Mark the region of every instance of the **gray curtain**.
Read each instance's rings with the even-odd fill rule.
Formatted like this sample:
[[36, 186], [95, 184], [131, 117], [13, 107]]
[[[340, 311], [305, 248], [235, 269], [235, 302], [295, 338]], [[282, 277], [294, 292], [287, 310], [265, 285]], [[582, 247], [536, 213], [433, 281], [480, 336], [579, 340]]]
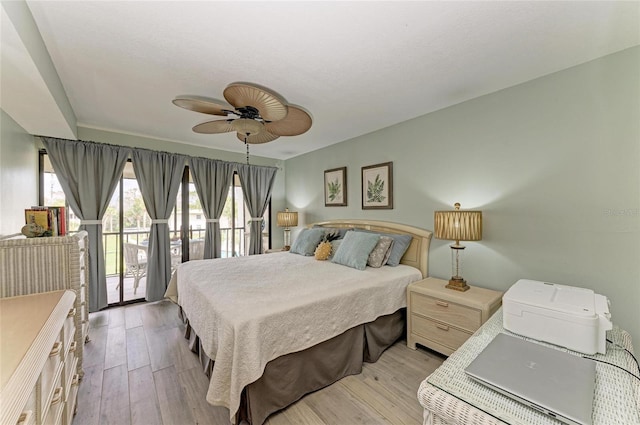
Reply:
[[239, 175], [244, 197], [245, 203], [251, 215], [249, 255], [257, 254], [261, 254], [263, 250], [261, 232], [262, 218], [269, 202], [277, 168], [251, 165], [245, 164], [237, 164], [236, 168]]
[[107, 306], [107, 293], [105, 267], [102, 237], [102, 220], [131, 151], [131, 148], [88, 142], [49, 138], [41, 138], [70, 207], [81, 220], [80, 230], [86, 230], [89, 238], [89, 292], [89, 311], [94, 312]]
[[177, 195], [186, 161], [186, 156], [139, 149], [133, 149], [133, 166], [147, 212], [152, 220], [149, 240], [147, 262], [146, 301], [155, 301], [163, 299], [171, 274], [170, 240], [168, 220], [175, 205]]
[[189, 165], [198, 196], [199, 196], [205, 217], [207, 219], [206, 224], [204, 254], [204, 259], [221, 258], [221, 236], [219, 219], [222, 214], [231, 182], [232, 182], [235, 164], [221, 161], [202, 158], [189, 158]]

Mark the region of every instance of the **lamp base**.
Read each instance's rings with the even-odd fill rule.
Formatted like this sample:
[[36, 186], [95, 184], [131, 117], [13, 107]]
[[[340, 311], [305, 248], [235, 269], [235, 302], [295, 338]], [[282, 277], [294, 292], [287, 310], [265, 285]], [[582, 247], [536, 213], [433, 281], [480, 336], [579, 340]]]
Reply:
[[469, 287], [464, 279], [460, 277], [455, 276], [450, 279], [448, 284], [444, 286], [446, 287], [446, 288], [454, 290], [464, 292], [471, 288]]

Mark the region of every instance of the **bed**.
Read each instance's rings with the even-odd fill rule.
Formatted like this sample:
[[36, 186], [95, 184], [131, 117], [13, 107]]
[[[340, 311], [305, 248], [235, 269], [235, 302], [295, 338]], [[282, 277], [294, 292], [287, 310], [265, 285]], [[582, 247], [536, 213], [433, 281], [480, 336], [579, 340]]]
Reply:
[[287, 406], [308, 393], [329, 385], [345, 376], [361, 373], [363, 361], [373, 362], [404, 333], [407, 284], [428, 276], [428, 252], [432, 232], [410, 226], [382, 221], [336, 220], [317, 223], [310, 227], [357, 229], [394, 235], [409, 235], [410, 244], [396, 267], [367, 268], [362, 270], [287, 252], [237, 258], [191, 261], [178, 267], [171, 280], [166, 296], [179, 305], [191, 349], [197, 353], [210, 380], [207, 401], [211, 404], [228, 407], [232, 424], [244, 421], [256, 425], [262, 424], [270, 414]]

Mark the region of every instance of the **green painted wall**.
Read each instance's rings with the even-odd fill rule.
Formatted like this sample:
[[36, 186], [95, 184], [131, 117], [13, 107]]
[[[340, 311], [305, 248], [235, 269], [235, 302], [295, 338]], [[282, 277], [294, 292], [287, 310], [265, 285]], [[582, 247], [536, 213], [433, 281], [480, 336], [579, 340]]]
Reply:
[[[463, 274], [471, 284], [504, 290], [521, 277], [590, 288], [610, 298], [613, 321], [631, 332], [638, 347], [640, 337], [640, 173], [640, 47], [636, 47], [582, 65], [491, 94], [286, 161], [286, 204], [298, 210], [302, 221], [308, 223], [331, 218], [365, 218], [405, 223], [432, 230], [434, 210], [449, 209], [458, 201], [464, 209], [481, 209], [485, 216], [483, 241], [466, 243]], [[362, 210], [360, 196], [360, 167], [393, 160], [394, 174], [394, 210]], [[323, 170], [347, 165], [348, 207], [323, 207]], [[451, 275], [450, 242], [433, 239], [430, 252], [430, 275], [448, 279]]]
[[24, 209], [38, 204], [38, 155], [33, 137], [29, 134], [0, 108], [0, 235], [8, 235], [19, 233], [24, 225]]

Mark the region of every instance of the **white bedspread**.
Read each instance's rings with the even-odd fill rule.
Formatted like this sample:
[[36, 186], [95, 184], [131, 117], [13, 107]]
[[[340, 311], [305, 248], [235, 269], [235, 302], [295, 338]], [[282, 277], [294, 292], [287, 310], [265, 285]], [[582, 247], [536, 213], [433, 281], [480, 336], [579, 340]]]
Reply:
[[268, 362], [282, 355], [303, 350], [338, 335], [355, 326], [372, 321], [406, 306], [406, 285], [422, 278], [420, 271], [410, 266], [371, 268], [361, 271], [309, 257], [284, 252], [256, 256], [186, 262], [179, 266], [170, 283], [166, 296], [178, 302], [187, 314], [191, 325], [201, 339], [204, 350], [215, 362], [207, 397], [209, 403], [229, 407], [232, 422], [239, 405], [242, 389], [259, 378]]

